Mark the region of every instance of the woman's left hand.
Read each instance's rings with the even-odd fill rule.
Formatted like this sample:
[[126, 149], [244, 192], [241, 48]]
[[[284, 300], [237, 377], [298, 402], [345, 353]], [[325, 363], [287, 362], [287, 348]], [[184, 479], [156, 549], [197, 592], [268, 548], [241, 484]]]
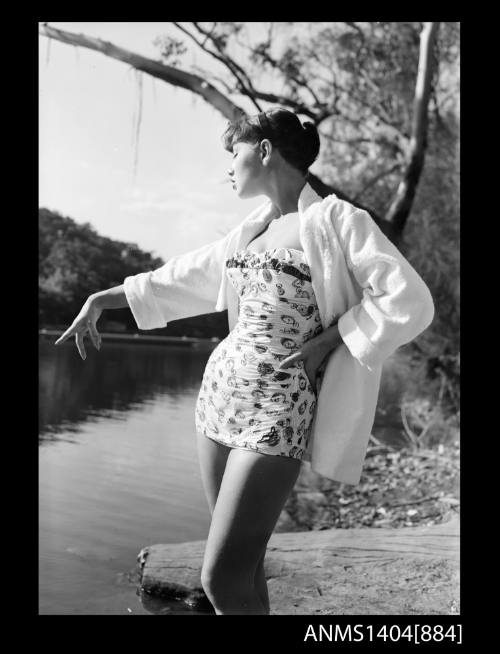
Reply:
[[316, 375], [324, 359], [336, 348], [343, 342], [337, 324], [338, 320], [336, 319], [328, 328], [323, 330], [320, 334], [304, 343], [299, 350], [282, 360], [279, 368], [282, 369], [290, 367], [300, 360], [304, 361], [304, 369], [315, 392], [317, 392], [316, 383]]
[[300, 349], [281, 361], [278, 369], [285, 369], [294, 365], [298, 361], [302, 360], [304, 363], [304, 370], [314, 391], [317, 392], [316, 383], [316, 375], [325, 357], [332, 349], [327, 347], [321, 339], [313, 338], [303, 344]]

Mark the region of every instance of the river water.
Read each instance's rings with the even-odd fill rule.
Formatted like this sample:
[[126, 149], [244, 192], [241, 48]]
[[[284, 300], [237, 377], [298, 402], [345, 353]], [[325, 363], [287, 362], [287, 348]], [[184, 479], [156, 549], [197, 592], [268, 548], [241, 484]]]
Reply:
[[[137, 555], [143, 546], [158, 543], [175, 543], [206, 538], [209, 526], [209, 512], [203, 491], [197, 458], [194, 422], [194, 410], [204, 368], [214, 344], [207, 343], [197, 347], [113, 343], [105, 341], [99, 353], [88, 345], [86, 362], [81, 360], [72, 341], [55, 347], [52, 340], [41, 338], [39, 345], [39, 446], [39, 614], [150, 614], [155, 612], [137, 596], [133, 574]], [[397, 408], [404, 370], [397, 366], [390, 374], [384, 371], [379, 408], [373, 433], [382, 440], [397, 445], [402, 441]]]

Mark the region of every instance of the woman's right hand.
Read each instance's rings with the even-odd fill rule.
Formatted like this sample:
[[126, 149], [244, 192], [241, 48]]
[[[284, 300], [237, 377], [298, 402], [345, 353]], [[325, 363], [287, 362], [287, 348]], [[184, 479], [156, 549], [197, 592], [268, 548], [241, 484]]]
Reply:
[[86, 358], [86, 352], [83, 337], [88, 332], [91, 340], [96, 349], [99, 350], [101, 346], [101, 337], [96, 328], [96, 324], [103, 310], [92, 295], [86, 301], [79, 313], [71, 325], [59, 338], [55, 343], [55, 345], [62, 343], [74, 334], [76, 346], [81, 357], [84, 361]]

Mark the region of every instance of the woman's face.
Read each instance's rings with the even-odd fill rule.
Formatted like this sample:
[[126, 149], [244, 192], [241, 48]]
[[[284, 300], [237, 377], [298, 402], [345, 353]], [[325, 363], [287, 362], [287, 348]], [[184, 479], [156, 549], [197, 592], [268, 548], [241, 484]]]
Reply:
[[250, 198], [263, 193], [263, 189], [262, 179], [263, 180], [264, 169], [261, 158], [259, 144], [252, 144], [244, 142], [237, 142], [233, 144], [232, 163], [231, 167], [228, 172], [233, 183], [233, 187], [240, 198]]

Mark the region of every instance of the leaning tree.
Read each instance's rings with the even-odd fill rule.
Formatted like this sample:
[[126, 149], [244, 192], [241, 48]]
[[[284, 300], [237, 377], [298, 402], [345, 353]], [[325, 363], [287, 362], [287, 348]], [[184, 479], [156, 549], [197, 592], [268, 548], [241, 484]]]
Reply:
[[[241, 105], [243, 101], [258, 112], [273, 104], [287, 107], [316, 124], [322, 139], [322, 176], [310, 175], [310, 183], [321, 196], [333, 193], [368, 211], [384, 232], [396, 243], [400, 241], [411, 210], [425, 161], [430, 103], [438, 117], [440, 53], [450, 40], [451, 24], [441, 24], [446, 37], [439, 39], [440, 24], [436, 22], [418, 23], [278, 23], [260, 24], [227, 22], [201, 23], [173, 23], [180, 39], [170, 35], [157, 38], [161, 59], [156, 61], [97, 38], [53, 28], [46, 23], [39, 27], [40, 35], [68, 44], [91, 49], [128, 64], [137, 70], [199, 96], [229, 120], [246, 113]], [[217, 62], [218, 70], [181, 66], [187, 52], [186, 41]]]

